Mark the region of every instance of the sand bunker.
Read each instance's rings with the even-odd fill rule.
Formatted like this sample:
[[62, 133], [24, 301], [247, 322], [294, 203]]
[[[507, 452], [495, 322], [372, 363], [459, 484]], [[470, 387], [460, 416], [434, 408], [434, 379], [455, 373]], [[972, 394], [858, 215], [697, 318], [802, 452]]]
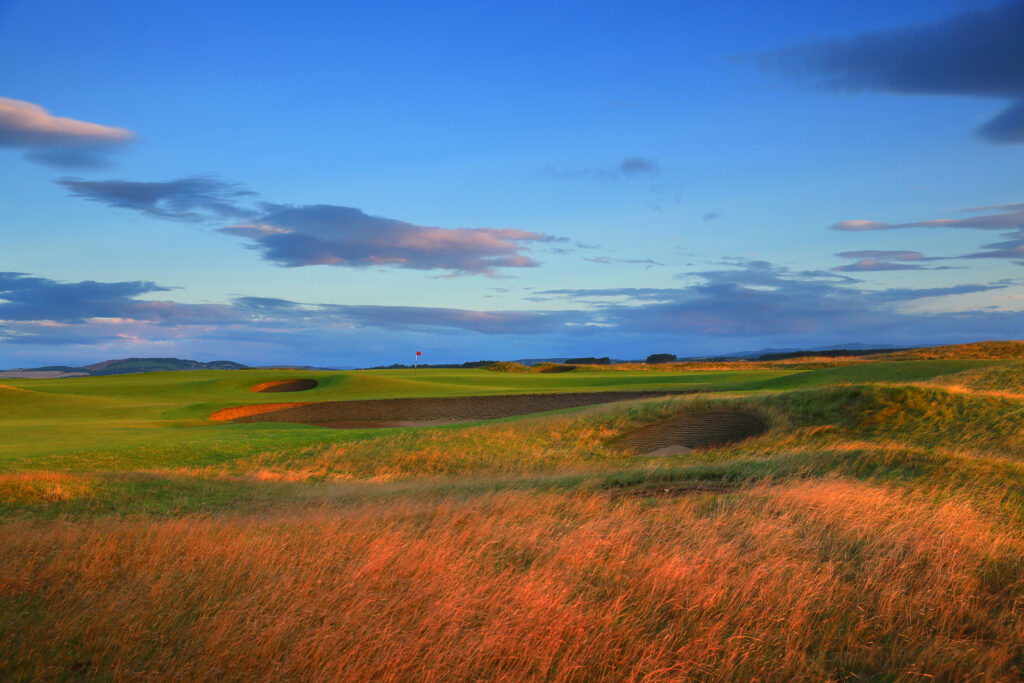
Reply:
[[210, 416], [212, 420], [242, 422], [288, 422], [338, 428], [362, 428], [408, 426], [423, 426], [486, 420], [625, 400], [695, 392], [691, 390], [683, 392], [653, 391], [636, 392], [624, 391], [506, 395], [439, 398], [415, 398], [305, 403], [284, 403], [244, 406], [220, 410]]
[[250, 390], [254, 392], [265, 393], [290, 392], [306, 391], [314, 388], [318, 386], [318, 381], [311, 379], [292, 379], [290, 380], [277, 380], [264, 382], [253, 386]]
[[743, 411], [720, 409], [713, 409], [686, 413], [639, 428], [622, 436], [617, 445], [622, 450], [640, 455], [660, 456], [673, 455], [689, 452], [694, 449], [720, 446], [735, 443], [764, 433], [767, 429], [766, 421], [756, 415]]

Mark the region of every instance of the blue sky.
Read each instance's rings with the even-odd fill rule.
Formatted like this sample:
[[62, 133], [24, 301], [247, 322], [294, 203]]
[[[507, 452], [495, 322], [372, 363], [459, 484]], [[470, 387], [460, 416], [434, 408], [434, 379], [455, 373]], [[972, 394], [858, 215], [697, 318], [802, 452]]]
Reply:
[[923, 344], [1020, 337], [1024, 305], [1024, 4], [967, 1], [723, 3], [336, 3], [34, 3], [7, 0], [0, 10], [0, 367], [87, 362], [132, 355], [339, 365], [405, 362], [420, 348], [429, 362], [567, 355], [711, 354], [762, 348], [847, 344]]

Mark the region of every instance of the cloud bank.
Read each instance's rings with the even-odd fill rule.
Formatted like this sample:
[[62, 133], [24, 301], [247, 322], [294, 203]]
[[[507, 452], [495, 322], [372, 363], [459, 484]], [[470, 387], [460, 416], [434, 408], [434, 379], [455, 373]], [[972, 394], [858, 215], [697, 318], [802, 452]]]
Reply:
[[835, 267], [831, 270], [838, 272], [863, 272], [909, 270], [932, 270], [947, 269], [951, 266], [925, 266], [922, 262], [941, 260], [941, 257], [926, 257], [922, 252], [903, 250], [861, 250], [837, 253], [836, 257], [851, 259], [856, 259], [853, 263]]
[[812, 43], [761, 56], [764, 66], [779, 69], [822, 89], [857, 92], [864, 90], [907, 95], [952, 95], [1002, 98], [1013, 102], [1008, 108], [976, 130], [983, 139], [996, 144], [1024, 144], [1024, 41], [1021, 36], [1024, 25], [1024, 2], [1012, 2], [983, 10], [968, 12], [940, 21], [869, 33], [845, 40], [836, 39]]
[[106, 159], [111, 151], [135, 139], [135, 134], [130, 130], [55, 116], [39, 105], [15, 99], [0, 97], [0, 148], [22, 149], [29, 160], [49, 165], [70, 168], [86, 168], [106, 165]]
[[[530, 254], [531, 245], [566, 241], [547, 234], [512, 228], [450, 228], [423, 226], [399, 220], [370, 215], [357, 208], [325, 204], [296, 206], [253, 201], [255, 193], [210, 177], [196, 176], [161, 182], [113, 180], [92, 181], [69, 177], [56, 181], [74, 196], [162, 219], [202, 223], [221, 223], [218, 232], [245, 239], [266, 261], [284, 267], [324, 265], [343, 267], [393, 267], [423, 270], [445, 270], [453, 274], [496, 275], [500, 269], [534, 267], [539, 264]], [[242, 221], [224, 227], [226, 220]]]
[[829, 271], [796, 271], [761, 261], [736, 261], [734, 265], [687, 275], [688, 283], [674, 288], [561, 289], [538, 292], [547, 310], [491, 310], [301, 302], [265, 297], [240, 297], [222, 304], [190, 304], [151, 298], [169, 288], [150, 282], [63, 282], [16, 273], [0, 273], [0, 346], [38, 354], [37, 348], [58, 346], [89, 350], [120, 348], [122, 354], [133, 355], [154, 349], [207, 348], [222, 357], [224, 347], [269, 349], [278, 362], [369, 364], [391, 362], [415, 341], [424, 340], [433, 348], [472, 357], [521, 357], [526, 349], [585, 349], [640, 357], [654, 346], [690, 353], [716, 353], [769, 346], [813, 346], [860, 341], [881, 344], [913, 344], [966, 341], [965, 336], [999, 338], [1015, 337], [1024, 321], [1024, 312], [958, 309], [958, 295], [986, 292], [1012, 294], [1013, 282], [972, 283], [936, 288], [866, 290], [858, 280]]
[[1024, 203], [1011, 203], [1007, 204], [963, 209], [958, 213], [974, 213], [979, 215], [953, 219], [934, 219], [900, 223], [888, 223], [861, 219], [841, 221], [829, 227], [833, 230], [855, 232], [902, 229], [918, 227], [933, 228], [959, 228], [989, 230], [1024, 228]]
[[329, 205], [297, 206], [267, 205], [268, 211], [252, 222], [220, 228], [220, 232], [244, 238], [269, 262], [286, 267], [321, 265], [356, 267], [386, 266], [427, 270], [442, 269], [457, 274], [495, 275], [500, 268], [532, 267], [539, 264], [528, 254], [530, 244], [555, 241], [555, 236], [509, 228], [446, 228], [421, 226], [398, 220], [368, 215], [357, 208]]
[[934, 219], [901, 223], [889, 223], [865, 220], [849, 220], [834, 224], [831, 229], [840, 231], [861, 232], [915, 228], [936, 228], [987, 230], [1004, 230], [1002, 241], [982, 245], [979, 251], [954, 256], [925, 258], [921, 256], [915, 258], [897, 257], [891, 254], [914, 254], [918, 252], [844, 252], [836, 256], [856, 258], [853, 254], [874, 254], [874, 256], [863, 256], [864, 261], [834, 269], [840, 271], [863, 270], [893, 270], [918, 269], [917, 265], [897, 262], [948, 259], [1009, 259], [1020, 265], [1024, 265], [1024, 203], [1004, 204], [963, 209], [959, 213], [978, 214], [964, 218]]
[[117, 180], [89, 181], [73, 178], [64, 178], [55, 182], [67, 189], [74, 196], [101, 203], [117, 208], [130, 209], [152, 216], [167, 219], [194, 222], [241, 218], [251, 216], [252, 210], [244, 208], [239, 201], [256, 195], [236, 185], [222, 182], [211, 177], [195, 176], [162, 182], [144, 182]]

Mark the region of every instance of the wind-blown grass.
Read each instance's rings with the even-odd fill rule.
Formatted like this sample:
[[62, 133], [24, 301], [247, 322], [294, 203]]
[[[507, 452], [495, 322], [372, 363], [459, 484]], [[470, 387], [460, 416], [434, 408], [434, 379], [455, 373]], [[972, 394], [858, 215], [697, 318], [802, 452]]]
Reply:
[[[58, 403], [89, 440], [110, 439], [109, 449], [10, 451], [0, 482], [0, 679], [554, 680], [1015, 680], [1024, 672], [1024, 393], [1019, 362], [965, 360], [866, 363], [776, 376], [735, 376], [716, 385], [733, 392], [651, 399], [478, 424], [407, 430], [334, 431], [291, 425], [209, 425], [194, 416], [248, 391], [249, 381], [198, 373], [167, 379], [166, 392], [145, 398], [161, 381], [121, 380], [95, 396], [88, 385], [3, 389], [15, 423], [43, 424]], [[623, 433], [683, 411], [725, 407], [757, 413], [771, 425], [766, 434], [739, 444], [664, 458], [629, 457], [615, 446]], [[427, 388], [398, 377], [331, 379], [309, 393], [336, 399], [341, 391], [468, 391], [490, 373], [435, 375]], [[548, 381], [577, 373], [527, 375], [510, 381]], [[117, 433], [133, 420], [147, 422], [135, 435]], [[636, 380], [622, 371], [578, 376]], [[647, 373], [679, 384], [694, 381], [667, 373]]]
[[0, 528], [10, 559], [0, 576], [6, 606], [0, 634], [10, 655], [0, 665], [1, 677], [50, 678], [68, 674], [197, 679], [300, 678], [306, 680], [661, 680], [695, 678], [783, 680], [853, 677], [1003, 677], [1018, 666], [1024, 653], [1024, 629], [1019, 608], [1024, 567], [1020, 536], [954, 495], [940, 504], [866, 483], [830, 481], [755, 488], [723, 496], [625, 499], [598, 494], [504, 493], [437, 502], [394, 501], [292, 514], [151, 520], [100, 519], [72, 526], [13, 522]]

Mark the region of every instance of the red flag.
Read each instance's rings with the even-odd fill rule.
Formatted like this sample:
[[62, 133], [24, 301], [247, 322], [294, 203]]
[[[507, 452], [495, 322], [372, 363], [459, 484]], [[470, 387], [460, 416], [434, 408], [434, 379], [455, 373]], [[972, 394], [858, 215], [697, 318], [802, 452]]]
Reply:
[[420, 351], [416, 351], [416, 355], [419, 356], [423, 355], [422, 354], [422, 352]]

